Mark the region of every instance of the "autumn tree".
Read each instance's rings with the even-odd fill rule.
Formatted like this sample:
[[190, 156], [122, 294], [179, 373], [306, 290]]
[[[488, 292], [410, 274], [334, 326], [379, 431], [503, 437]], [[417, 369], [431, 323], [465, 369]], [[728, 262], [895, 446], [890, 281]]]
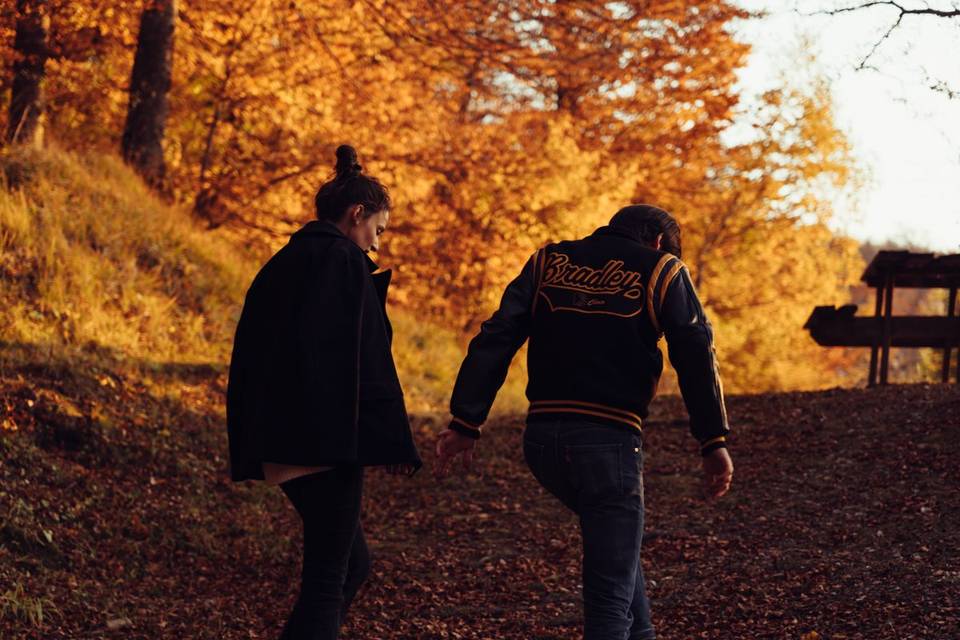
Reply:
[[127, 116], [122, 139], [122, 151], [124, 159], [140, 173], [148, 183], [155, 187], [162, 187], [166, 170], [162, 145], [166, 120], [168, 112], [167, 95], [170, 87], [175, 12], [175, 0], [151, 0], [141, 15], [137, 46], [130, 83], [130, 94]]
[[[122, 116], [126, 102], [127, 84], [122, 78], [128, 77], [132, 56], [127, 41], [135, 37], [134, 22], [125, 20], [134, 0], [87, 0], [80, 2], [65, 0], [44, 0], [36, 4], [40, 9], [45, 41], [41, 52], [44, 62], [40, 91], [42, 97], [44, 128], [54, 132], [60, 143], [78, 148], [107, 150], [114, 147], [122, 129]], [[12, 73], [4, 76], [0, 87], [11, 88], [17, 76], [12, 72], [15, 62], [25, 59], [14, 48], [17, 11], [0, 11], [0, 33], [5, 36], [0, 46], [0, 58]], [[15, 107], [14, 93], [11, 89], [8, 110]]]
[[[414, 162], [422, 171], [420, 178], [434, 185], [430, 205], [415, 208], [452, 222], [435, 224], [429, 229], [436, 263], [456, 266], [449, 274], [426, 261], [431, 254], [405, 253], [403, 264], [425, 288], [415, 296], [419, 304], [430, 299], [429, 291], [444, 291], [430, 301], [441, 315], [458, 317], [469, 327], [489, 312], [491, 298], [535, 246], [549, 238], [586, 232], [599, 224], [636, 192], [640, 180], [664, 193], [674, 181], [670, 171], [683, 162], [684, 149], [716, 143], [724, 114], [735, 101], [732, 72], [748, 50], [723, 31], [724, 22], [747, 15], [724, 3], [704, 2], [650, 6], [639, 2], [600, 6], [590, 2], [478, 4], [439, 8], [425, 17], [421, 6], [368, 2], [397, 50], [431, 62], [449, 80], [436, 84], [444, 93], [433, 90], [433, 103], [442, 105], [448, 115], [439, 145], [419, 138], [396, 160]], [[399, 242], [387, 250], [404, 251]]]
[[42, 142], [41, 118], [44, 108], [42, 86], [48, 54], [47, 35], [49, 19], [45, 12], [45, 0], [16, 0], [16, 22], [13, 55], [11, 90], [6, 138], [7, 142], [38, 144]]

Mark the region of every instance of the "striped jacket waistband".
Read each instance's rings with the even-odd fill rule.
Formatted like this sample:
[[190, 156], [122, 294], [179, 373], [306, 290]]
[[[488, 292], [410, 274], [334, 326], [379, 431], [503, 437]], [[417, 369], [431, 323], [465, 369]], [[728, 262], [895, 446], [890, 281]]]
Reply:
[[642, 431], [642, 418], [635, 413], [626, 410], [597, 403], [572, 400], [538, 400], [532, 401], [528, 412], [529, 416], [549, 414], [575, 414], [581, 416], [589, 416], [632, 427], [638, 431]]

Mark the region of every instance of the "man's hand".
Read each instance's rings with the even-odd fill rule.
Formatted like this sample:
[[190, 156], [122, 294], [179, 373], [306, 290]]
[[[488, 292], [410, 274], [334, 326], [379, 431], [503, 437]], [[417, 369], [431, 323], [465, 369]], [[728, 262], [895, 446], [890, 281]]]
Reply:
[[395, 464], [386, 466], [386, 472], [391, 475], [401, 475], [412, 476], [416, 469], [414, 465], [410, 464]]
[[452, 430], [447, 430], [439, 434], [436, 445], [436, 452], [437, 460], [433, 475], [438, 479], [446, 477], [449, 473], [453, 461], [462, 453], [462, 463], [465, 471], [470, 472], [476, 440]]
[[718, 498], [724, 495], [730, 488], [733, 472], [733, 464], [730, 456], [726, 448], [719, 448], [703, 457], [704, 487], [707, 498]]

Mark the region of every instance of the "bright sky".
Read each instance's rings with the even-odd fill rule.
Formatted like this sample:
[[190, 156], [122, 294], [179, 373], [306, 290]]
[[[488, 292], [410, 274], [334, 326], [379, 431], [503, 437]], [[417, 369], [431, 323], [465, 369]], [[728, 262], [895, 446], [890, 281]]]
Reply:
[[[837, 124], [852, 143], [854, 153], [867, 175], [866, 184], [852, 200], [837, 196], [835, 228], [861, 240], [911, 242], [937, 252], [960, 253], [960, 41], [960, 19], [908, 15], [870, 57], [867, 64], [877, 69], [855, 70], [896, 20], [899, 12], [893, 7], [876, 7], [842, 15], [804, 17], [818, 10], [863, 4], [865, 0], [735, 0], [746, 9], [767, 11], [769, 16], [737, 26], [738, 37], [754, 46], [750, 61], [740, 77], [743, 90], [748, 94], [781, 84], [784, 72], [789, 78], [805, 41], [815, 54], [821, 72], [830, 82]], [[928, 3], [900, 0], [906, 8], [960, 9], [960, 0], [932, 0]], [[943, 80], [958, 94], [953, 99], [928, 87]]]

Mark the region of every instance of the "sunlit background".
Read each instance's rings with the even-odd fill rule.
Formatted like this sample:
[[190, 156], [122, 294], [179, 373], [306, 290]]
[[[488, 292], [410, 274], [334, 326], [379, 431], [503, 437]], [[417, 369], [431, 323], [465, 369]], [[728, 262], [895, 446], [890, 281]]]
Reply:
[[[847, 134], [860, 165], [867, 170], [866, 181], [855, 194], [839, 194], [835, 199], [837, 215], [831, 224], [838, 230], [875, 243], [909, 244], [941, 252], [960, 252], [960, 93], [960, 67], [957, 63], [960, 23], [925, 15], [906, 15], [898, 26], [884, 38], [899, 16], [896, 7], [882, 6], [829, 16], [818, 12], [861, 4], [856, 2], [810, 0], [803, 2], [767, 0], [740, 0], [741, 5], [753, 11], [766, 11], [766, 17], [739, 23], [735, 31], [754, 48], [748, 65], [739, 74], [745, 95], [778, 85], [796, 71], [797, 61], [805, 52], [815, 58], [815, 69], [829, 80], [837, 126]], [[902, 2], [902, 7], [958, 8], [957, 2]]]

